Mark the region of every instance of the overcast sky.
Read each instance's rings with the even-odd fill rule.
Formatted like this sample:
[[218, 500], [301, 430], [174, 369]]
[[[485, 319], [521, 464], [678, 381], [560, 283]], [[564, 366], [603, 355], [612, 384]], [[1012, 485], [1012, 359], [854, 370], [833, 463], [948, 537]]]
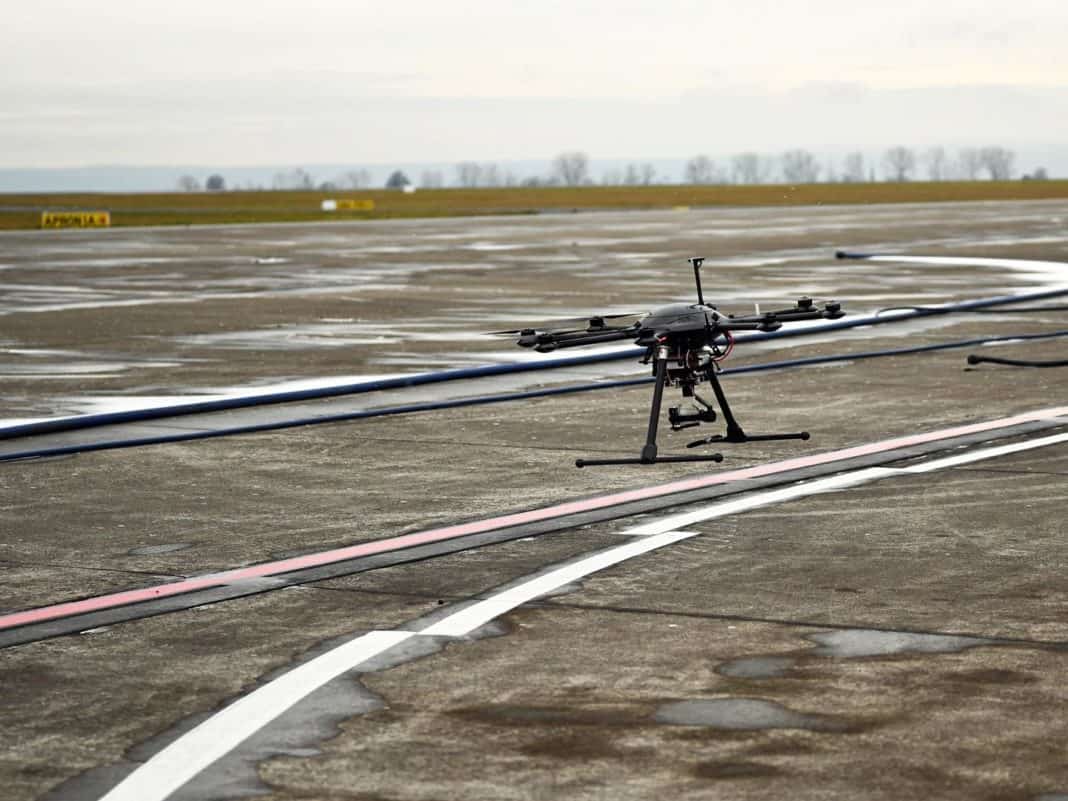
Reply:
[[900, 0], [877, 8], [858, 0], [652, 0], [550, 0], [510, 4], [501, 0], [301, 0], [50, 1], [6, 4], [0, 38], [0, 167], [100, 164], [313, 164], [550, 158], [563, 149], [583, 149], [594, 158], [672, 157], [805, 147], [825, 151], [889, 146], [999, 144], [1011, 147], [1068, 143], [1068, 2], [1064, 0]]

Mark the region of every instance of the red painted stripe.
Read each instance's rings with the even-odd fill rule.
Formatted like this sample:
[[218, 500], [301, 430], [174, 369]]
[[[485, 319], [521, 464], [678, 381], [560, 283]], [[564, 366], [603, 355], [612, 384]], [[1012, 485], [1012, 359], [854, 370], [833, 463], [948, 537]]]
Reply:
[[1005, 418], [888, 440], [731, 471], [622, 492], [369, 542], [332, 550], [255, 565], [156, 586], [104, 595], [32, 609], [0, 616], [0, 630], [81, 614], [159, 599], [213, 587], [305, 569], [528, 523], [536, 522], [744, 479], [755, 478], [955, 437], [1068, 415], [1068, 407], [1058, 407]]

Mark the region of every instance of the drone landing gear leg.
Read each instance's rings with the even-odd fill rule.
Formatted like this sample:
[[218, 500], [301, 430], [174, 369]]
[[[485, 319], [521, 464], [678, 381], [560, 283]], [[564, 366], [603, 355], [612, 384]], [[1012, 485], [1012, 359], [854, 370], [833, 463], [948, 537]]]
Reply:
[[576, 467], [636, 464], [649, 465], [658, 463], [675, 462], [722, 461], [722, 454], [717, 454], [686, 456], [658, 456], [656, 441], [664, 388], [667, 377], [667, 358], [657, 358], [656, 363], [656, 380], [650, 412], [646, 441], [639, 458], [597, 459], [576, 459]]
[[793, 440], [808, 440], [811, 435], [807, 432], [776, 434], [754, 435], [746, 434], [734, 416], [731, 410], [714, 369], [708, 371], [707, 375], [726, 424], [727, 433], [723, 435], [715, 435], [690, 443], [686, 446], [692, 448], [716, 442], [742, 443], [752, 441]]

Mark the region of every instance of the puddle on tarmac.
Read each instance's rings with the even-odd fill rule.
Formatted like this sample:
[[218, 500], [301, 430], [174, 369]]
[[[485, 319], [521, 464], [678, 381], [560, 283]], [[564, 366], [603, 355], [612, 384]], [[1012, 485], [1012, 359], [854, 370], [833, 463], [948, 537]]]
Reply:
[[[961, 636], [855, 629], [808, 634], [805, 638], [818, 646], [806, 652], [805, 656], [841, 658], [855, 658], [892, 655], [906, 653], [956, 653], [972, 647], [995, 644], [993, 640]], [[763, 679], [784, 677], [795, 665], [798, 659], [791, 656], [762, 656], [738, 658], [718, 665], [715, 671], [726, 678]]]
[[400, 325], [385, 323], [367, 323], [355, 321], [324, 321], [318, 324], [306, 325], [287, 324], [264, 329], [193, 335], [174, 337], [172, 341], [186, 345], [231, 349], [273, 349], [300, 350], [327, 347], [349, 347], [363, 345], [399, 344], [405, 342], [500, 342], [487, 334], [475, 331], [458, 330], [447, 322], [407, 323]]
[[[393, 324], [332, 316], [307, 325], [284, 323], [278, 327], [160, 338], [164, 343], [203, 348], [215, 355], [238, 350], [288, 351], [367, 348], [371, 369], [449, 367], [527, 359], [507, 339], [498, 347], [482, 333], [488, 328], [518, 328], [552, 318], [653, 308], [674, 296], [691, 299], [681, 245], [687, 238], [738, 237], [742, 244], [729, 254], [711, 254], [709, 295], [729, 311], [747, 312], [754, 301], [776, 306], [800, 293], [841, 296], [852, 315], [895, 303], [933, 303], [959, 296], [955, 283], [974, 280], [976, 272], [1006, 282], [1017, 293], [1032, 284], [1064, 286], [1068, 270], [1064, 262], [966, 258], [897, 260], [880, 265], [836, 262], [831, 244], [872, 252], [901, 250], [901, 242], [841, 241], [849, 230], [877, 232], [884, 222], [931, 226], [930, 236], [912, 239], [909, 251], [977, 244], [976, 235], [938, 236], [944, 220], [928, 223], [929, 208], [892, 210], [809, 210], [788, 215], [776, 210], [611, 213], [545, 216], [516, 222], [510, 219], [398, 222], [353, 228], [291, 227], [293, 236], [273, 237], [269, 228], [234, 227], [216, 231], [208, 244], [198, 243], [196, 232], [116, 232], [104, 240], [64, 245], [27, 238], [27, 246], [4, 256], [0, 314], [290, 296], [330, 295], [360, 301], [375, 292], [401, 292], [416, 282], [465, 271], [477, 271], [448, 294], [433, 317]], [[31, 356], [9, 350], [0, 356], [0, 377], [38, 383], [74, 376], [111, 380], [128, 375], [132, 386], [141, 369], [172, 369], [182, 363], [169, 355], [144, 363], [120, 354]], [[1030, 223], [1033, 230], [1017, 238], [995, 231], [984, 242], [1001, 246], [1066, 241], [1061, 219], [1044, 206], [1017, 212], [998, 204], [955, 212], [962, 222]], [[595, 297], [554, 290], [545, 279], [534, 298], [508, 292], [506, 278], [580, 273], [603, 281], [606, 269], [624, 307], [602, 307]], [[795, 339], [748, 345], [754, 355], [804, 344], [918, 334], [949, 323], [938, 318], [834, 334], [814, 332]], [[827, 231], [827, 243], [766, 249], [762, 243], [745, 244], [749, 237]], [[81, 399], [50, 399], [67, 415], [84, 408]], [[40, 404], [9, 410], [23, 418], [38, 414]], [[619, 365], [607, 365], [601, 375], [617, 378]], [[154, 398], [141, 398], [138, 406], [152, 406]], [[956, 272], [944, 267], [979, 265]], [[504, 273], [501, 283], [483, 278]], [[609, 249], [596, 256], [584, 248]], [[224, 394], [247, 394], [246, 386]], [[192, 388], [176, 395], [203, 392]]]
[[733, 660], [722, 664], [716, 669], [717, 673], [732, 678], [748, 678], [752, 679], [775, 678], [783, 676], [796, 664], [793, 658], [781, 656], [759, 656]]
[[82, 376], [100, 378], [110, 378], [126, 374], [137, 369], [169, 369], [182, 367], [184, 362], [174, 361], [160, 361], [132, 363], [119, 361], [111, 362], [100, 361], [68, 362], [52, 362], [18, 363], [0, 361], [0, 378], [12, 378], [46, 380], [69, 380], [71, 376]]
[[779, 704], [761, 699], [739, 698], [722, 698], [681, 701], [664, 704], [656, 711], [655, 718], [657, 722], [671, 725], [698, 726], [730, 730], [798, 729], [816, 731], [843, 731], [848, 727], [842, 722], [826, 716], [806, 714], [793, 711]]
[[311, 758], [322, 753], [320, 744], [341, 734], [341, 725], [345, 720], [381, 709], [384, 705], [382, 699], [353, 679], [351, 674], [334, 680], [312, 692], [297, 705], [287, 711], [243, 742], [224, 760], [220, 760], [200, 773], [171, 796], [172, 801], [206, 801], [210, 799], [246, 797], [264, 795], [269, 790], [259, 777], [258, 763], [279, 756]]
[[817, 643], [817, 647], [811, 651], [811, 655], [842, 658], [851, 658], [875, 656], [884, 656], [903, 653], [956, 653], [972, 647], [994, 644], [993, 640], [959, 636], [854, 629], [819, 633], [806, 635], [806, 639]]

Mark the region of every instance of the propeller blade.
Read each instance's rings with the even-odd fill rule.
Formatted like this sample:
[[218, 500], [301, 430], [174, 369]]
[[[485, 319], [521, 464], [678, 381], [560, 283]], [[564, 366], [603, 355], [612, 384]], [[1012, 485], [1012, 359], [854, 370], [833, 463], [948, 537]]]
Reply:
[[[753, 315], [731, 315], [730, 320], [737, 323], [744, 323], [761, 321], [765, 324], [775, 322], [780, 323], [824, 318], [829, 319], [838, 319], [846, 315], [838, 301], [826, 301], [820, 306], [811, 297], [801, 297], [794, 307], [761, 312]], [[776, 330], [769, 328], [762, 328], [759, 330]]]
[[[513, 335], [522, 334], [526, 331], [533, 330], [555, 333], [569, 333], [595, 331], [605, 328], [605, 321], [632, 317], [637, 318], [647, 315], [649, 312], [641, 312], [598, 315], [582, 318], [567, 318], [528, 325], [518, 329], [490, 332], [490, 335]], [[579, 325], [585, 325], [585, 328], [575, 328]]]

